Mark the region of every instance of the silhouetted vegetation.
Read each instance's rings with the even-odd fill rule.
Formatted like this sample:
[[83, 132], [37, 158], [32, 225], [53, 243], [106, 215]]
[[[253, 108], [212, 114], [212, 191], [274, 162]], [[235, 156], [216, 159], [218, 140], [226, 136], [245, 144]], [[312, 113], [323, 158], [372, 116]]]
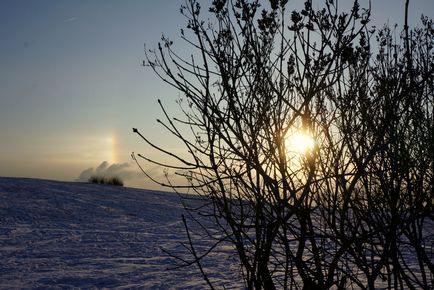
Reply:
[[[380, 287], [391, 289], [433, 289], [434, 283], [433, 223], [434, 177], [434, 23], [423, 16], [420, 28], [409, 28], [406, 15], [404, 29], [384, 27], [378, 30], [369, 25], [371, 10], [354, 1], [350, 11], [340, 11], [336, 1], [325, 0], [323, 7], [306, 0], [302, 9], [290, 12], [288, 1], [215, 0], [205, 14], [198, 0], [187, 0], [181, 11], [187, 21], [187, 28], [181, 31], [182, 38], [195, 50], [189, 58], [177, 53], [173, 41], [164, 37], [156, 50], [147, 50], [145, 64], [166, 82], [182, 93], [179, 102], [184, 119], [172, 118], [159, 100], [165, 119], [157, 121], [184, 145], [189, 156], [178, 156], [150, 141], [138, 131], [133, 129], [147, 144], [159, 150], [174, 161], [166, 163], [137, 154], [144, 162], [165, 166], [167, 180], [157, 180], [145, 171], [146, 175], [161, 185], [197, 193], [209, 206], [189, 211], [207, 217], [221, 230], [217, 233], [204, 229], [204, 234], [214, 239], [217, 243], [230, 243], [237, 253], [247, 289], [373, 289]], [[194, 251], [194, 240], [188, 232], [188, 221], [184, 219], [192, 261], [184, 261], [186, 265], [196, 263], [211, 289], [212, 281], [200, 266], [207, 252]], [[316, 145], [301, 153], [292, 151], [288, 141], [298, 132], [311, 135]], [[176, 184], [170, 178], [172, 174], [183, 176], [189, 182], [187, 186]], [[408, 14], [408, 0], [402, 9]]]
[[117, 186], [123, 186], [124, 184], [121, 178], [120, 178], [116, 176], [106, 178], [108, 177], [94, 176], [96, 175], [89, 177], [89, 182], [96, 184], [114, 185]]

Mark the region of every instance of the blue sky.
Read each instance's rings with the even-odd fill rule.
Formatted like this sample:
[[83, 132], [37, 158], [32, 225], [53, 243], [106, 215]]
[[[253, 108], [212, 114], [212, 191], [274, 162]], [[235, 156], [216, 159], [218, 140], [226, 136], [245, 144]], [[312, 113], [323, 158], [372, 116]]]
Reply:
[[[157, 98], [163, 99], [171, 109], [175, 109], [174, 101], [179, 94], [164, 84], [148, 69], [141, 66], [144, 55], [144, 42], [149, 47], [155, 47], [163, 32], [172, 38], [181, 50], [186, 47], [179, 43], [179, 29], [184, 26], [184, 18], [178, 13], [182, 0], [0, 0], [0, 176], [20, 176], [67, 180], [74, 180], [85, 168], [96, 167], [106, 160], [109, 164], [131, 162], [130, 152], [143, 152], [143, 144], [132, 132], [131, 127], [138, 127], [149, 137], [170, 148], [177, 150], [169, 135], [164, 135], [154, 120], [161, 116], [157, 103]], [[378, 26], [386, 22], [393, 23], [403, 21], [403, 0], [373, 0], [373, 17]], [[421, 12], [434, 17], [434, 0], [413, 0], [411, 7], [411, 21], [416, 23]], [[145, 182], [132, 184], [138, 186], [153, 187]], [[301, 0], [293, 0], [294, 5], [300, 5]]]
[[14, 0], [1, 0], [0, 5], [0, 111], [0, 176], [25, 176], [72, 180], [78, 176], [83, 169], [98, 165], [105, 160], [111, 163], [130, 162], [129, 154], [140, 149], [141, 142], [130, 132], [134, 125], [152, 133], [157, 129], [154, 121], [159, 115], [156, 98], [168, 91], [149, 70], [141, 66], [145, 42], [153, 46], [159, 41], [163, 31], [175, 35], [183, 20], [177, 11], [181, 1], [96, 1], [63, 1], [41, 0], [36, 1]]

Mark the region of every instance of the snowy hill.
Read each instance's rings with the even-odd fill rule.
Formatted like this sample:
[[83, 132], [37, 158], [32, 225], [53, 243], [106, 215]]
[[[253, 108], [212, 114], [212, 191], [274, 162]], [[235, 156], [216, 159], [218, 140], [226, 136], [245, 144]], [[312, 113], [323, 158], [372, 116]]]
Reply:
[[[162, 249], [182, 255], [185, 250], [180, 243], [186, 240], [181, 217], [183, 210], [177, 194], [128, 188], [79, 183], [17, 178], [0, 178], [0, 289], [96, 289], [100, 288], [133, 289], [204, 289], [206, 285], [195, 266], [174, 270], [166, 270], [175, 266], [175, 260], [164, 253]], [[231, 249], [223, 247], [218, 255], [210, 258], [206, 265], [213, 267], [212, 259], [226, 259], [227, 263], [224, 268], [217, 271], [208, 268], [211, 278], [217, 285], [224, 285], [230, 290], [228, 283], [238, 274], [236, 263], [229, 263], [232, 256]]]

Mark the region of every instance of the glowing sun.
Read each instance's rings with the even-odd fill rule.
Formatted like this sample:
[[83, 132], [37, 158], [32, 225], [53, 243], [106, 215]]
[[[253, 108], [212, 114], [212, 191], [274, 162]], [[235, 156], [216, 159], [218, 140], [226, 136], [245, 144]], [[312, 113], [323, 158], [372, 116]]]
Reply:
[[288, 143], [287, 147], [289, 151], [294, 152], [301, 154], [307, 153], [309, 151], [313, 149], [315, 145], [315, 141], [313, 137], [307, 133], [299, 131], [298, 131], [288, 137], [287, 140]]

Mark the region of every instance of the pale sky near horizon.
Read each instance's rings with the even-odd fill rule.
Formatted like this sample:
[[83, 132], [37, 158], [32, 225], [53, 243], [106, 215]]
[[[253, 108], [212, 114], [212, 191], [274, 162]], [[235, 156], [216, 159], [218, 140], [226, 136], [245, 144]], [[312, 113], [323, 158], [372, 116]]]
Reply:
[[[111, 169], [115, 171], [129, 170], [127, 178], [134, 179], [126, 185], [155, 188], [144, 176], [135, 174], [136, 167], [121, 164], [131, 163], [131, 152], [143, 152], [143, 143], [131, 130], [136, 126], [148, 137], [176, 151], [177, 147], [156, 123], [155, 119], [162, 116], [157, 103], [159, 97], [175, 111], [178, 94], [157, 78], [149, 69], [141, 66], [144, 56], [144, 43], [150, 48], [155, 48], [163, 33], [179, 42], [179, 30], [185, 26], [185, 21], [178, 11], [184, 0], [16, 0], [0, 0], [0, 176], [31, 177], [64, 180], [75, 180], [87, 168], [105, 170], [114, 164]], [[404, 0], [372, 0], [374, 22], [378, 27], [387, 22], [402, 24]], [[418, 23], [421, 12], [434, 19], [434, 0], [411, 0], [410, 17], [411, 23]], [[293, 3], [299, 6], [302, 0], [289, 0], [289, 11]], [[162, 169], [151, 168], [155, 173]], [[181, 49], [186, 47], [179, 43]]]

